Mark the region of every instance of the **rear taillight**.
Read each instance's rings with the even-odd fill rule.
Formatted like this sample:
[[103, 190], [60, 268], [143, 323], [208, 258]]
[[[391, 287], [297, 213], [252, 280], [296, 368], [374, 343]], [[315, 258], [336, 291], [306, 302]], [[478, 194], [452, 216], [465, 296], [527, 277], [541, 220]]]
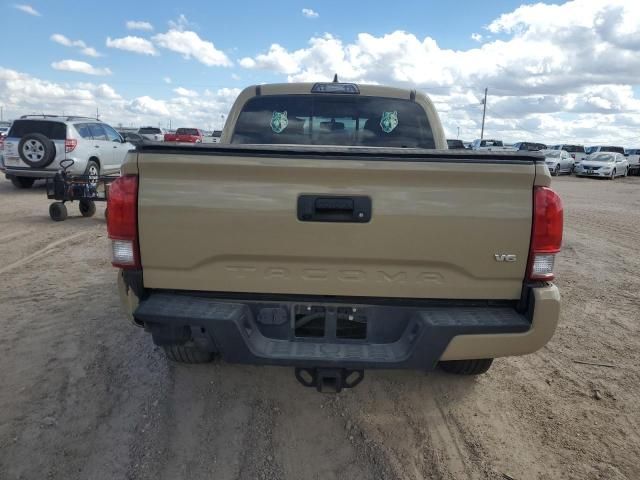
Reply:
[[77, 145], [77, 140], [75, 139], [66, 139], [65, 142], [65, 152], [68, 153], [72, 152], [76, 147]]
[[572, 153], [570, 154], [573, 159], [575, 159], [576, 155], [575, 157], [575, 153]]
[[116, 267], [126, 269], [138, 269], [141, 265], [138, 244], [137, 225], [138, 176], [122, 176], [109, 185], [107, 207], [108, 210], [107, 221], [108, 235], [112, 242], [112, 264]]
[[553, 280], [555, 256], [561, 249], [563, 228], [563, 208], [561, 199], [554, 191], [547, 187], [534, 187], [533, 210], [533, 220], [530, 252], [529, 256], [528, 275], [528, 280]]
[[4, 145], [5, 137], [2, 135], [0, 135], [0, 151], [3, 151], [4, 149]]

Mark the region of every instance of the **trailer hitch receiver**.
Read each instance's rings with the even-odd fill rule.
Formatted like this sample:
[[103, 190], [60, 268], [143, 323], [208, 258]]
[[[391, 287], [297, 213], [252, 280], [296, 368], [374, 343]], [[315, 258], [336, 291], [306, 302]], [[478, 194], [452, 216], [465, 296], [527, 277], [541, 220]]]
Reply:
[[358, 385], [364, 379], [364, 371], [340, 368], [296, 368], [295, 373], [296, 379], [303, 385], [309, 387], [315, 387], [320, 393], [338, 393], [345, 388], [352, 388]]

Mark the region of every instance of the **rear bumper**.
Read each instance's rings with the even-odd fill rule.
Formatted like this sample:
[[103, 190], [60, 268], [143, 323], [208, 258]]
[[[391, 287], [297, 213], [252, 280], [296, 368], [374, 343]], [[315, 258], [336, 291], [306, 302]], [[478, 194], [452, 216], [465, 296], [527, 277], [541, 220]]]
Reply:
[[[4, 172], [6, 176], [15, 177], [44, 178], [53, 178], [60, 169], [60, 168], [57, 164], [53, 164], [45, 169], [37, 169], [26, 167], [4, 166]], [[87, 160], [75, 160], [75, 163], [68, 169], [68, 173], [76, 175], [78, 174], [82, 174], [86, 171]]]
[[[466, 305], [443, 304], [402, 306], [396, 305], [370, 305], [359, 303], [320, 303], [316, 301], [271, 302], [258, 300], [242, 301], [199, 296], [195, 294], [152, 291], [140, 303], [120, 274], [121, 296], [125, 307], [139, 325], [144, 325], [152, 334], [158, 345], [173, 343], [187, 332], [195, 334], [193, 338], [219, 352], [224, 360], [231, 363], [265, 364], [310, 367], [432, 369], [438, 361], [474, 358], [489, 358], [530, 353], [545, 345], [556, 330], [559, 314], [559, 293], [554, 285], [532, 289], [530, 313], [518, 314], [513, 306], [472, 304]], [[294, 336], [294, 308], [301, 305], [326, 306], [327, 333], [321, 338], [301, 338]], [[367, 319], [367, 337], [359, 340], [337, 338], [334, 312], [346, 305], [364, 314]], [[284, 310], [280, 326], [273, 323], [275, 315], [266, 322], [260, 313], [264, 308]]]

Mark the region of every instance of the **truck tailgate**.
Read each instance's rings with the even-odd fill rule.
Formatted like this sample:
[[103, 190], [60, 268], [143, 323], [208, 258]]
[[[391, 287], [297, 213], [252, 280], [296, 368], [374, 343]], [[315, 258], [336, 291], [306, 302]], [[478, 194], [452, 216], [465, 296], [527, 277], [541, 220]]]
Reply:
[[[508, 156], [445, 153], [428, 159], [379, 155], [303, 155], [285, 151], [281, 154], [212, 148], [152, 148], [142, 149], [138, 155], [139, 184], [138, 215], [140, 249], [145, 287], [198, 291], [440, 299], [519, 299], [526, 268], [532, 220], [532, 191], [535, 178], [535, 160], [525, 157], [510, 161]], [[371, 220], [359, 222], [304, 221], [299, 218], [298, 201], [301, 195], [371, 199]]]

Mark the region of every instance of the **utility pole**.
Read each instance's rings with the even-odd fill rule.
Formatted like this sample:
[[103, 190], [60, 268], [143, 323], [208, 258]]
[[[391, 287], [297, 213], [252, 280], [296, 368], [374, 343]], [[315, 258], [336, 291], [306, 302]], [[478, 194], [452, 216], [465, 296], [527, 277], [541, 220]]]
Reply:
[[457, 130], [457, 134], [456, 139], [460, 139], [459, 138], [460, 127], [458, 125]]
[[3, 106], [0, 106], [0, 121], [3, 121]]
[[99, 120], [99, 108], [97, 105], [96, 110], [96, 120]]
[[482, 123], [481, 134], [480, 139], [483, 140], [485, 121], [486, 112], [487, 96], [488, 88], [485, 88], [484, 94], [483, 105], [483, 112]]

